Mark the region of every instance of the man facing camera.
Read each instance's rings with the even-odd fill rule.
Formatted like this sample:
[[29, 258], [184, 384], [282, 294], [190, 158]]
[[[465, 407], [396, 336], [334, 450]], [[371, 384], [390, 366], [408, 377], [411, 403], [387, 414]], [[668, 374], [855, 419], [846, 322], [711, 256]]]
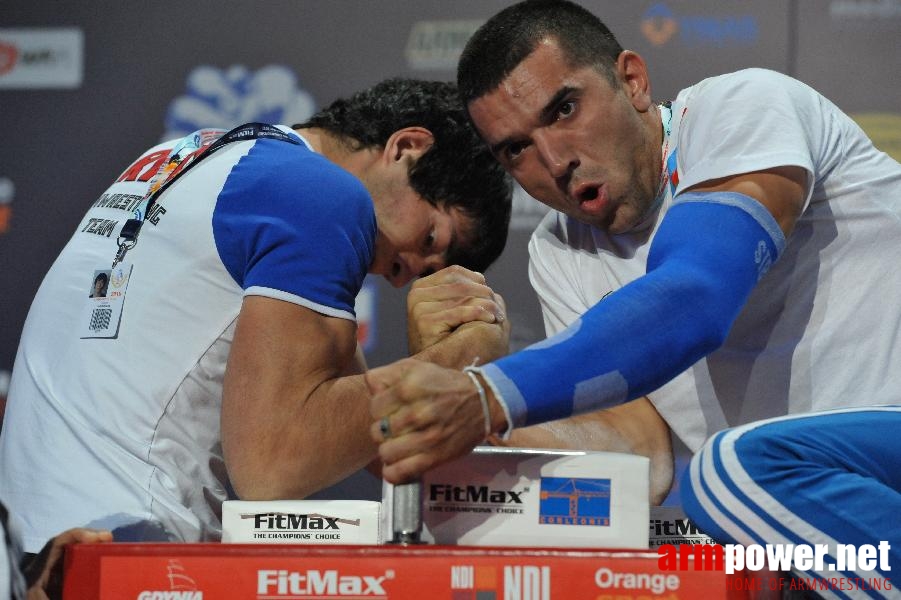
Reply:
[[[878, 149], [846, 114], [806, 84], [773, 71], [750, 69], [709, 78], [683, 89], [672, 101], [654, 101], [647, 66], [640, 55], [623, 48], [598, 17], [566, 0], [528, 0], [502, 10], [475, 33], [461, 56], [457, 83], [476, 128], [505, 169], [533, 196], [554, 209], [535, 233], [530, 245], [531, 273], [552, 336], [542, 342], [464, 373], [410, 360], [367, 373], [374, 396], [372, 436], [380, 442], [385, 478], [398, 483], [465, 452], [486, 437], [615, 406], [635, 430], [656, 428], [662, 419], [696, 453], [682, 485], [685, 512], [719, 542], [810, 544], [868, 544], [901, 539], [901, 446], [896, 439], [901, 422], [901, 312], [891, 299], [901, 291], [901, 165]], [[890, 561], [901, 565], [901, 549], [894, 545]], [[825, 570], [813, 574], [827, 579], [836, 573]]]

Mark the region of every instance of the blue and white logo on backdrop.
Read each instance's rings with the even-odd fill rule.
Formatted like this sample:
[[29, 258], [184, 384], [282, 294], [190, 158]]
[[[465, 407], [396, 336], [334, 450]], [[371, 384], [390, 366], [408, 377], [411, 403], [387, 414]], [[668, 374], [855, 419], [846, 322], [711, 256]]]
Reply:
[[299, 86], [296, 74], [286, 66], [270, 65], [253, 72], [239, 64], [224, 69], [208, 66], [198, 66], [188, 75], [185, 93], [171, 101], [166, 114], [164, 140], [182, 137], [201, 128], [218, 128], [229, 129], [245, 123], [254, 121], [290, 125], [304, 121], [314, 113], [316, 105], [312, 95]]
[[646, 40], [656, 47], [675, 42], [691, 47], [740, 47], [756, 44], [760, 37], [760, 25], [757, 18], [750, 14], [728, 14], [721, 16], [714, 16], [703, 14], [692, 14], [686, 15], [678, 14], [665, 3], [656, 3], [647, 10], [640, 21], [640, 29]]

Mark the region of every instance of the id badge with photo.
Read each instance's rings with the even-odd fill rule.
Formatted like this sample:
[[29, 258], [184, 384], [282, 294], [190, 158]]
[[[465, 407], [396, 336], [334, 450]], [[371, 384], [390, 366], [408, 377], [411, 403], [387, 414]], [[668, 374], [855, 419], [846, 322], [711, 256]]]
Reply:
[[112, 268], [101, 268], [94, 271], [88, 283], [89, 287], [86, 293], [87, 298], [80, 319], [80, 338], [117, 338], [119, 330], [127, 288], [133, 265], [123, 261]]

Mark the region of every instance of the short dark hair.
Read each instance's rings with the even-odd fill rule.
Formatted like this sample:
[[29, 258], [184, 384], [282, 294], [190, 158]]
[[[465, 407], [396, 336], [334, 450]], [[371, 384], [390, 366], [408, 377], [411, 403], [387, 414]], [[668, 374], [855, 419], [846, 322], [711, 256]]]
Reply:
[[581, 6], [566, 0], [526, 0], [500, 11], [477, 30], [466, 44], [459, 61], [457, 81], [461, 97], [465, 105], [493, 90], [527, 57], [532, 53], [540, 42], [549, 38], [556, 40], [565, 53], [569, 66], [578, 67], [589, 65], [595, 67], [614, 84], [615, 80], [614, 65], [623, 48], [603, 22], [596, 16]]
[[419, 126], [428, 129], [434, 137], [434, 144], [409, 168], [409, 179], [412, 188], [429, 203], [443, 210], [458, 209], [473, 221], [474, 227], [466, 236], [469, 243], [459, 244], [448, 253], [448, 264], [458, 264], [477, 271], [483, 271], [499, 257], [505, 246], [512, 205], [512, 183], [473, 128], [453, 83], [399, 78], [392, 78], [344, 99], [337, 100], [295, 128], [317, 127], [337, 135], [356, 150], [384, 146], [393, 133], [406, 127]]
[[96, 286], [97, 281], [102, 280], [105, 286], [106, 285], [107, 285], [109, 281], [109, 277], [106, 272], [101, 272], [95, 276], [94, 283]]

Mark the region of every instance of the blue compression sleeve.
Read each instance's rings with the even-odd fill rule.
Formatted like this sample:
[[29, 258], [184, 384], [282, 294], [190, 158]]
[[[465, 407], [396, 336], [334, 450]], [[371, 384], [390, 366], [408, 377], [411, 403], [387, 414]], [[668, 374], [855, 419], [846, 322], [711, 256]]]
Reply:
[[730, 192], [682, 193], [663, 220], [650, 249], [646, 275], [607, 296], [565, 330], [556, 335], [479, 369], [508, 413], [514, 427], [532, 425], [615, 405], [651, 393], [721, 345], [756, 283], [782, 251], [786, 239], [772, 215], [752, 197]]

